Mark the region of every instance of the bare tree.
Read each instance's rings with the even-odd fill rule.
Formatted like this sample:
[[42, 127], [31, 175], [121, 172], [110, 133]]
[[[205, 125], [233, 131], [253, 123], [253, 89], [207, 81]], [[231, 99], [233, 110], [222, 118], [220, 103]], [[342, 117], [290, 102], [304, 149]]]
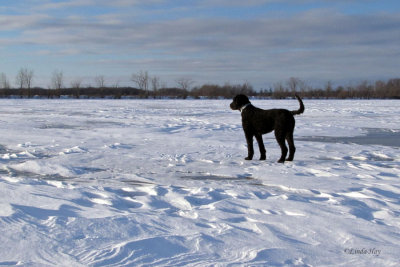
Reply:
[[189, 90], [192, 85], [193, 85], [194, 81], [192, 79], [188, 78], [180, 78], [176, 80], [176, 82], [181, 89], [185, 90]]
[[0, 88], [4, 89], [8, 89], [10, 88], [10, 84], [7, 78], [6, 74], [2, 73], [0, 75]]
[[26, 84], [28, 89], [30, 89], [32, 84], [34, 74], [33, 70], [26, 70]]
[[16, 82], [20, 89], [25, 88], [26, 88], [30, 89], [33, 78], [33, 70], [29, 70], [26, 68], [21, 68], [17, 74], [16, 78]]
[[141, 71], [137, 74], [132, 74], [131, 79], [137, 85], [139, 89], [143, 90], [147, 93], [145, 94], [148, 95], [149, 81], [149, 76], [147, 71]]
[[287, 84], [289, 88], [289, 90], [293, 93], [297, 92], [296, 91], [300, 86], [300, 85], [302, 82], [299, 78], [291, 77], [287, 82]]
[[279, 83], [274, 84], [274, 88], [273, 95], [274, 98], [279, 99], [284, 98], [287, 92], [286, 91], [286, 90], [283, 85], [282, 82], [277, 82]]
[[95, 82], [97, 86], [97, 87], [102, 88], [106, 87], [105, 86], [105, 79], [104, 75], [99, 75], [95, 77]]
[[241, 88], [241, 93], [244, 94], [251, 94], [253, 91], [253, 86], [246, 80], [243, 84]]
[[97, 86], [100, 90], [100, 97], [103, 98], [105, 97], [104, 93], [105, 85], [105, 79], [104, 75], [99, 75], [95, 77], [95, 82]]
[[24, 87], [25, 83], [25, 81], [23, 69], [22, 69], [17, 73], [16, 78], [16, 82], [17, 86], [21, 89]]
[[59, 90], [64, 87], [63, 80], [63, 72], [61, 71], [55, 70], [53, 73], [51, 81], [51, 85], [53, 89]]
[[155, 76], [150, 79], [151, 81], [152, 89], [155, 93], [160, 87], [160, 78], [157, 76]]
[[118, 80], [114, 82], [112, 86], [114, 88], [119, 88], [120, 86], [120, 81]]
[[332, 87], [332, 81], [328, 81], [325, 85], [325, 89], [326, 97], [327, 99], [331, 97], [332, 91], [333, 90]]
[[82, 79], [77, 79], [71, 82], [71, 87], [75, 89], [77, 89], [81, 88], [82, 83]]
[[22, 88], [26, 88], [30, 89], [31, 87], [32, 82], [33, 78], [33, 70], [29, 70], [26, 68], [21, 68], [18, 73], [16, 77], [16, 82], [18, 86], [22, 89]]
[[27, 89], [27, 95], [29, 99], [31, 96], [31, 90], [30, 90], [33, 78], [34, 75], [33, 70], [29, 70], [26, 68], [21, 68], [19, 72], [17, 73], [16, 80], [17, 85], [21, 88], [20, 89], [26, 88]]
[[75, 91], [74, 95], [75, 95], [76, 98], [79, 98], [80, 96], [80, 90], [82, 82], [82, 79], [77, 79], [71, 82], [71, 86]]

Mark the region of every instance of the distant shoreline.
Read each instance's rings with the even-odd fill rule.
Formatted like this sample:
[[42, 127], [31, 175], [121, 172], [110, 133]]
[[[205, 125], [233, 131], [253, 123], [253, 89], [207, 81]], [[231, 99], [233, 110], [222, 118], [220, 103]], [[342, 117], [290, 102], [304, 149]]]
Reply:
[[[229, 100], [233, 98], [227, 97], [209, 97], [205, 96], [199, 97], [186, 97], [184, 98], [176, 96], [155, 96], [157, 97], [149, 96], [135, 96], [137, 95], [116, 97], [115, 96], [109, 95], [103, 97], [83, 95], [79, 97], [75, 97], [71, 95], [63, 95], [56, 97], [37, 96], [37, 95], [29, 97], [23, 96], [13, 95], [8, 96], [0, 96], [0, 99], [9, 100]], [[321, 98], [315, 98], [317, 97], [310, 98], [306, 97], [302, 97], [302, 99], [309, 100], [316, 100], [314, 101], [323, 100], [366, 100], [364, 101], [373, 100], [400, 100], [400, 97], [386, 98]], [[278, 98], [268, 97], [250, 96], [249, 98], [255, 100], [290, 100], [295, 98], [293, 97]]]
[[66, 88], [60, 87], [47, 89], [39, 87], [27, 87], [15, 88], [0, 86], [0, 98], [39, 98], [54, 99], [64, 98], [87, 99], [144, 99], [148, 98], [153, 99], [232, 99], [235, 95], [242, 94], [255, 98], [268, 99], [292, 99], [296, 93], [305, 99], [400, 99], [400, 79], [391, 79], [386, 82], [380, 81], [373, 83], [364, 82], [360, 84], [351, 86], [340, 86], [334, 87], [329, 83], [323, 88], [315, 88], [308, 86], [300, 80], [292, 78], [286, 86], [279, 84], [275, 85], [274, 88], [255, 90], [250, 83], [236, 84], [226, 84], [222, 86], [215, 84], [206, 84], [194, 87], [185, 86], [171, 87], [157, 87], [151, 88], [147, 85], [138, 88], [129, 86], [125, 87], [111, 87], [107, 86], [91, 87], [92, 86], [85, 87], [78, 85]]

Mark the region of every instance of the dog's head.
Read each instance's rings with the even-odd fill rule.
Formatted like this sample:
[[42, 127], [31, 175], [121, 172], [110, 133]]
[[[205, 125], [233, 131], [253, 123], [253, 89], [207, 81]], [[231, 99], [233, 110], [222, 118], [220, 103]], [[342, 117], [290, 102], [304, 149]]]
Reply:
[[240, 95], [236, 95], [233, 99], [233, 101], [230, 105], [230, 108], [233, 110], [239, 110], [243, 107], [248, 104], [250, 104], [249, 98], [245, 95], [241, 94]]

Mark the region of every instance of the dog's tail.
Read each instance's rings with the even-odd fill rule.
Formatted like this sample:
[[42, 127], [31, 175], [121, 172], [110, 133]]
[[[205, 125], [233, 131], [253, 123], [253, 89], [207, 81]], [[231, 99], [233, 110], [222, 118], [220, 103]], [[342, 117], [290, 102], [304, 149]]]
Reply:
[[292, 115], [298, 115], [303, 113], [305, 109], [304, 105], [300, 97], [296, 94], [295, 95], [295, 96], [298, 100], [300, 104], [300, 108], [298, 110], [294, 111], [290, 111]]

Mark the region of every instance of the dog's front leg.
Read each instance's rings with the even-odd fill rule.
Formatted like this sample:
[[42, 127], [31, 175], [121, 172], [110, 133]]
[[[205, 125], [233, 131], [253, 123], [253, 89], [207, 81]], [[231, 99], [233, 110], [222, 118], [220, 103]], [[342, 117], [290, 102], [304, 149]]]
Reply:
[[260, 160], [266, 160], [266, 150], [263, 142], [262, 135], [260, 134], [256, 134], [255, 136], [258, 143], [259, 148], [260, 152]]
[[248, 157], [245, 158], [245, 160], [252, 160], [254, 154], [253, 139], [253, 134], [249, 133], [250, 132], [245, 132], [246, 142], [247, 140], [248, 153]]

